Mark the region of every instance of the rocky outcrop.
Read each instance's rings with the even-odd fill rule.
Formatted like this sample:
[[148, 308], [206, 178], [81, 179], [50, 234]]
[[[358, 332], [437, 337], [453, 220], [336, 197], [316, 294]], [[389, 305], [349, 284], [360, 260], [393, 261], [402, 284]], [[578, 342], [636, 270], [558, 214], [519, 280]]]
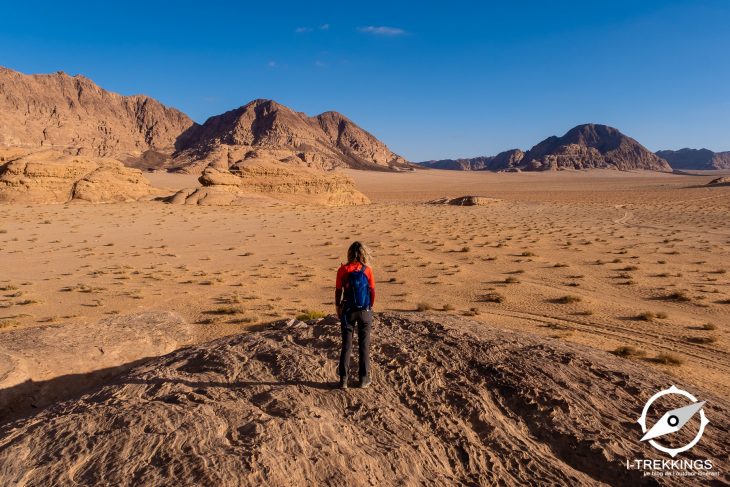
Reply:
[[706, 184], [709, 186], [730, 186], [730, 177], [722, 177], [714, 179], [708, 183]]
[[135, 162], [150, 150], [172, 154], [177, 138], [193, 125], [192, 120], [180, 111], [167, 107], [153, 99], [142, 95], [124, 96], [104, 90], [82, 75], [70, 76], [62, 72], [51, 74], [26, 75], [0, 66], [0, 146], [26, 147], [30, 149], [51, 148], [74, 155], [103, 156], [115, 156]]
[[[143, 485], [151, 487], [173, 485], [247, 486], [332, 485], [656, 485], [656, 479], [626, 465], [627, 459], [658, 458], [658, 452], [645, 441], [637, 421], [646, 400], [673, 383], [707, 401], [708, 430], [692, 451], [692, 458], [711, 458], [714, 471], [727, 472], [726, 450], [730, 415], [729, 399], [684, 384], [645, 365], [572, 343], [513, 332], [463, 318], [376, 313], [372, 343], [373, 385], [368, 389], [333, 390], [340, 329], [334, 317], [306, 323], [294, 320], [271, 323], [264, 329], [182, 349], [149, 361], [81, 397], [48, 407], [31, 417], [0, 426], [0, 475], [6, 485]], [[692, 439], [700, 420], [697, 414], [674, 438], [681, 446]], [[667, 410], [688, 404], [664, 402], [661, 397], [651, 410], [651, 425]], [[661, 477], [662, 485], [687, 485], [687, 477]]]
[[28, 153], [19, 153], [17, 149], [10, 152], [9, 156], [0, 156], [0, 202], [13, 203], [63, 203], [73, 201], [84, 201], [94, 203], [123, 202], [139, 200], [152, 195], [156, 192], [142, 174], [140, 170], [126, 167], [115, 159], [74, 156], [51, 150]]
[[447, 198], [449, 197], [440, 198], [435, 200], [429, 201], [429, 204], [451, 205], [460, 206], [482, 206], [492, 204], [501, 201], [500, 199], [477, 196], [461, 196], [463, 197]]
[[615, 128], [596, 124], [578, 125], [561, 137], [552, 136], [539, 143], [527, 152], [522, 160], [520, 168], [524, 170], [549, 170], [606, 168], [626, 171], [635, 170], [672, 171], [667, 162], [649, 151], [635, 140], [623, 134]]
[[25, 415], [61, 399], [65, 399], [84, 390], [108, 381], [111, 377], [127, 370], [142, 359], [163, 355], [188, 344], [192, 338], [192, 327], [179, 316], [171, 312], [152, 311], [108, 318], [95, 323], [80, 324], [72, 322], [3, 331], [0, 335], [0, 424], [11, 418]]
[[666, 160], [673, 169], [688, 170], [707, 170], [730, 169], [730, 151], [722, 152], [716, 152], [706, 149], [696, 149], [685, 148], [678, 150], [664, 150], [656, 152], [656, 155]]
[[520, 162], [524, 158], [524, 153], [518, 149], [513, 149], [499, 153], [495, 156], [485, 156], [472, 158], [435, 160], [422, 162], [418, 165], [435, 169], [458, 170], [468, 170], [477, 171], [481, 170], [494, 171], [505, 171], [518, 167]]
[[229, 168], [208, 166], [199, 179], [203, 187], [199, 188], [182, 190], [167, 200], [171, 203], [182, 204], [224, 205], [239, 205], [250, 204], [253, 197], [261, 198], [262, 196], [297, 203], [337, 206], [364, 204], [369, 202], [367, 197], [356, 190], [352, 179], [339, 173], [326, 172], [282, 164], [275, 160], [259, 157], [238, 162]]
[[342, 167], [377, 170], [388, 170], [408, 167], [407, 161], [388, 149], [383, 143], [342, 115], [336, 112], [328, 112], [311, 117], [270, 100], [255, 100], [242, 107], [208, 119], [203, 125], [195, 127], [181, 138], [178, 151], [170, 163], [171, 168], [192, 173], [200, 173], [210, 165], [220, 169], [229, 168], [254, 154], [290, 165], [326, 170]]

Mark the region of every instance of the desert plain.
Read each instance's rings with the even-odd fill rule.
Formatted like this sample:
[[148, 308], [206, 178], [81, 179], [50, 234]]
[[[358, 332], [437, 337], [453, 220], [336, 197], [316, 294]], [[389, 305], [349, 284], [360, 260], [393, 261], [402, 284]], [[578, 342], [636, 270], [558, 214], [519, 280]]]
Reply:
[[[252, 329], [281, 318], [332, 313], [334, 275], [353, 239], [368, 243], [374, 252], [378, 311], [460, 315], [501, 328], [518, 330], [615, 353], [648, 369], [658, 369], [724, 396], [730, 394], [728, 325], [730, 313], [730, 187], [708, 187], [704, 185], [722, 172], [677, 175], [651, 172], [569, 171], [546, 173], [495, 173], [428, 170], [398, 173], [346, 170], [373, 204], [350, 207], [306, 206], [270, 200], [247, 206], [180, 206], [155, 201], [96, 205], [80, 203], [49, 205], [8, 204], [0, 206], [0, 333], [60, 323], [80, 327], [109, 317], [153, 310], [177, 313], [191, 324], [189, 343], [198, 343]], [[156, 173], [146, 175], [154, 186], [171, 191], [195, 184], [195, 176]], [[475, 194], [488, 199], [483, 206], [430, 205], [434, 199]]]

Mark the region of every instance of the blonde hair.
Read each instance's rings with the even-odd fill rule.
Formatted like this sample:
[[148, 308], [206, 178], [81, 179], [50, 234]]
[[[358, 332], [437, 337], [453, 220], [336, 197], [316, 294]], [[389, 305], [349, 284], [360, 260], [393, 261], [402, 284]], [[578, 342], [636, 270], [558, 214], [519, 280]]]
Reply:
[[354, 241], [350, 246], [347, 253], [347, 259], [349, 264], [356, 261], [364, 265], [369, 265], [372, 261], [372, 257], [369, 248], [364, 244], [358, 241]]

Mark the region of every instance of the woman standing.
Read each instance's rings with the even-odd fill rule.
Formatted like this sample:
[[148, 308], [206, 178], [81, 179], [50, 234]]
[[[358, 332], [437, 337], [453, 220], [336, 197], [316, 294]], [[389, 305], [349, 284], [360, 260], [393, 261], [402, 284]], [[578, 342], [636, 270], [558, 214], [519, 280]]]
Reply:
[[342, 344], [338, 372], [340, 378], [339, 387], [345, 390], [348, 386], [348, 374], [354, 331], [357, 325], [359, 356], [359, 388], [365, 388], [371, 385], [369, 347], [373, 314], [372, 310], [375, 300], [375, 282], [370, 264], [371, 258], [369, 250], [364, 244], [356, 241], [349, 247], [347, 255], [347, 263], [340, 266], [337, 272], [335, 298], [337, 314], [341, 321]]

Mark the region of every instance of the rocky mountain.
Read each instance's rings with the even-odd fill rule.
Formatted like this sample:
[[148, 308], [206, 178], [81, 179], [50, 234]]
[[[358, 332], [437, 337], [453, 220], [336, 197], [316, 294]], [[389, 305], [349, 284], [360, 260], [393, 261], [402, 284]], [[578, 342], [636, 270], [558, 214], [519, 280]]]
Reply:
[[[334, 317], [308, 322], [293, 320], [271, 323], [262, 329], [182, 349], [147, 361], [79, 396], [0, 425], [0, 470], [7, 485], [146, 485], [284, 486], [305, 485], [657, 485], [656, 479], [624, 466], [627, 459], [657, 457], [656, 449], [641, 440], [642, 432], [636, 421], [648, 396], [673, 384], [685, 389], [683, 381], [638, 363], [573, 343], [512, 332], [455, 316], [376, 313], [372, 346], [373, 386], [368, 389], [332, 390], [340, 329]], [[726, 450], [730, 401], [694, 386], [690, 389], [711, 406], [711, 432], [692, 449], [693, 458], [711, 458], [717, 471], [727, 470]], [[660, 399], [649, 420], [657, 422], [663, 412], [687, 404]], [[80, 377], [78, 373], [43, 382], [44, 388], [60, 390]], [[675, 439], [680, 446], [692, 440], [697, 417]], [[687, 485], [686, 477], [662, 477], [661, 485]], [[145, 317], [162, 323], [175, 317]], [[120, 322], [132, 327], [132, 316]], [[38, 397], [37, 384], [30, 397]]]
[[610, 168], [621, 170], [642, 170], [670, 171], [671, 167], [662, 159], [651, 152], [635, 140], [621, 133], [618, 129], [601, 124], [584, 124], [574, 127], [561, 137], [552, 136], [542, 141], [526, 152], [521, 164], [523, 170], [577, 169]]
[[502, 152], [496, 156], [467, 159], [428, 161], [419, 163], [423, 166], [440, 169], [505, 171], [522, 170], [531, 171], [573, 169], [609, 168], [621, 170], [642, 170], [671, 171], [670, 167], [665, 160], [654, 154], [633, 139], [623, 134], [618, 130], [608, 126], [596, 124], [583, 124], [575, 127], [561, 137], [552, 136], [539, 143], [524, 153], [518, 149]]
[[513, 149], [502, 152], [495, 156], [484, 156], [472, 158], [436, 160], [421, 162], [420, 165], [436, 169], [463, 170], [478, 170], [501, 171], [510, 169], [518, 166], [525, 154], [519, 149]]
[[27, 75], [0, 66], [0, 146], [60, 150], [72, 155], [111, 156], [123, 161], [126, 165], [143, 169], [164, 168], [200, 173], [211, 163], [220, 168], [228, 167], [254, 154], [286, 163], [318, 169], [342, 167], [377, 170], [390, 170], [410, 167], [406, 160], [389, 150], [383, 143], [341, 114], [332, 111], [311, 117], [269, 100], [255, 100], [239, 108], [210, 118], [202, 125], [196, 124], [185, 114], [142, 95], [124, 96], [104, 90], [83, 75], [70, 76], [62, 72], [51, 74]]
[[82, 75], [70, 76], [62, 72], [51, 74], [26, 75], [0, 66], [0, 146], [53, 149], [76, 155], [103, 156], [116, 156], [133, 163], [149, 152], [172, 153], [177, 138], [193, 125], [193, 121], [182, 112], [168, 107], [149, 97], [141, 95], [124, 96], [104, 90]]
[[236, 109], [208, 119], [203, 125], [194, 127], [179, 140], [179, 147], [168, 167], [196, 174], [212, 163], [214, 167], [225, 169], [252, 156], [265, 157], [288, 164], [326, 170], [342, 167], [377, 170], [388, 170], [408, 167], [407, 161], [391, 151], [383, 143], [341, 114], [331, 111], [310, 117], [271, 100], [258, 99]]
[[656, 152], [656, 155], [666, 160], [673, 169], [707, 170], [724, 169], [730, 169], [730, 151], [722, 152], [716, 152], [706, 149], [696, 149], [685, 148], [678, 150], [664, 150]]

